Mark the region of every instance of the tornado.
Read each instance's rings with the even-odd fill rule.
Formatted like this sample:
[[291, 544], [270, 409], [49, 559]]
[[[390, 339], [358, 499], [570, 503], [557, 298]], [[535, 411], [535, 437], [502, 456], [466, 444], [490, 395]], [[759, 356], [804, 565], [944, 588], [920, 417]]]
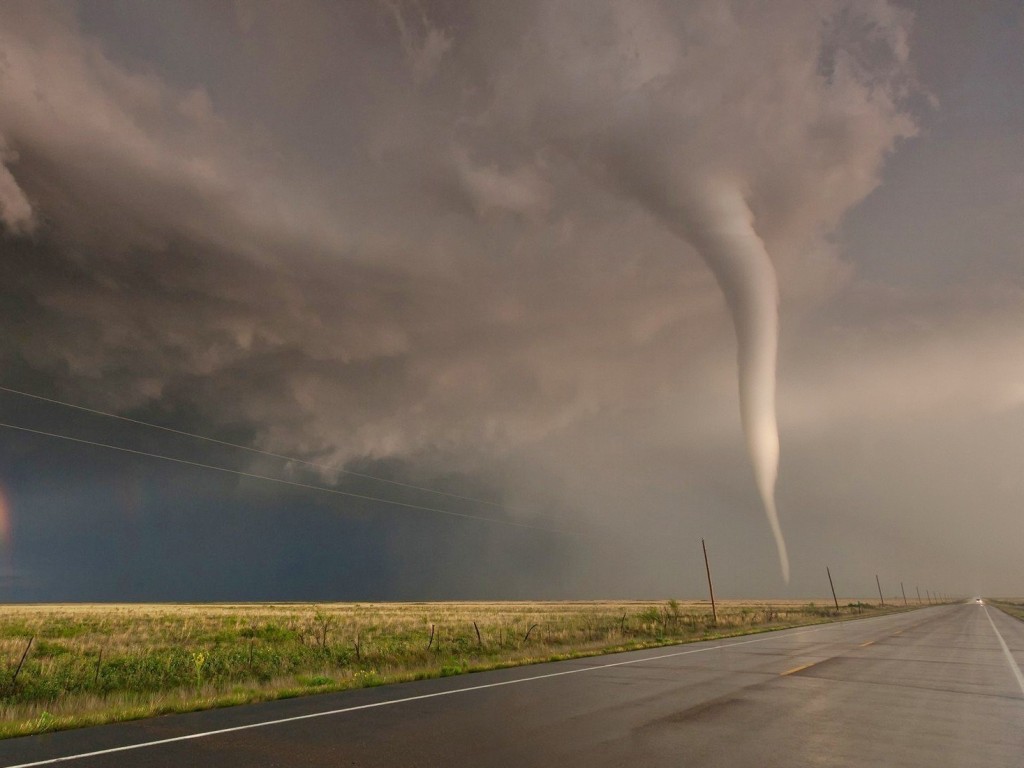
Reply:
[[731, 313], [737, 338], [739, 395], [741, 420], [758, 490], [776, 543], [783, 579], [789, 583], [789, 561], [776, 507], [774, 491], [778, 468], [779, 444], [775, 407], [775, 388], [778, 335], [778, 287], [774, 268], [763, 242], [755, 230], [753, 214], [737, 186], [715, 184], [702, 187], [693, 193], [677, 213], [680, 233], [700, 254], [715, 276]]

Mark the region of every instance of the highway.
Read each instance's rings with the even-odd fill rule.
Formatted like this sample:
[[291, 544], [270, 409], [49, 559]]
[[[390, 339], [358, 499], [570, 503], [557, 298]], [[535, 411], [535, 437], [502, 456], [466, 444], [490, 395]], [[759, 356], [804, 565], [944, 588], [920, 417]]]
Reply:
[[989, 606], [971, 602], [843, 623], [367, 689], [0, 741], [0, 765], [139, 766], [360, 766], [726, 766], [736, 768], [775, 766], [1014, 766], [1024, 766], [1024, 624]]

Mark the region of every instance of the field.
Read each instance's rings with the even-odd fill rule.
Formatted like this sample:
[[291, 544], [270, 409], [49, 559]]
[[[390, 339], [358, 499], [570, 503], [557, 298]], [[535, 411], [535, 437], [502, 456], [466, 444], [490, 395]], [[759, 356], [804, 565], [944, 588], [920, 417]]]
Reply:
[[0, 671], [0, 737], [351, 688], [746, 633], [901, 610], [862, 602], [848, 603], [837, 612], [831, 603], [734, 601], [719, 604], [717, 624], [707, 602], [564, 602], [308, 604], [242, 604], [48, 605], [0, 606], [0, 649], [6, 668]]
[[999, 598], [997, 599], [988, 599], [987, 602], [999, 608], [1008, 614], [1020, 620], [1024, 621], [1024, 599], [1014, 598]]

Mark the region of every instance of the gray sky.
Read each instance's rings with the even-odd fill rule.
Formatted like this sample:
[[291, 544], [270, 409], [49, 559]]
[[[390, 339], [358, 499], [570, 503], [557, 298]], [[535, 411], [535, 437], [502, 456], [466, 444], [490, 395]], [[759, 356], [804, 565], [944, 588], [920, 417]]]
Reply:
[[[9, 599], [258, 599], [695, 596], [703, 591], [699, 538], [707, 538], [723, 596], [822, 596], [827, 563], [845, 595], [871, 595], [877, 572], [889, 596], [905, 586], [951, 593], [1020, 594], [1024, 452], [1024, 11], [1019, 2], [567, 3], [13, 3], [0, 4], [0, 382], [2, 386], [407, 484], [401, 486], [247, 453], [0, 392], [0, 416], [9, 424], [476, 517], [490, 522], [317, 492], [0, 428], [0, 486], [7, 512], [4, 588]], [[780, 456], [776, 498], [793, 572], [784, 584], [741, 428], [734, 321], [702, 241], [720, 189], [734, 192], [778, 274], [780, 322], [776, 395]], [[414, 489], [409, 484], [494, 502], [488, 505]]]

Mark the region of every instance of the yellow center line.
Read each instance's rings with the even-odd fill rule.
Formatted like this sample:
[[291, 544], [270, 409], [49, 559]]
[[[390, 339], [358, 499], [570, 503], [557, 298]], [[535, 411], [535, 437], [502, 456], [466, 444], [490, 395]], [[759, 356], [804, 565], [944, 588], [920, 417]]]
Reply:
[[[788, 676], [807, 669], [821, 663], [822, 660], [819, 660], [798, 666], [783, 672], [778, 676]], [[859, 647], [866, 647], [872, 645], [877, 641], [872, 640], [860, 644]]]
[[801, 665], [781, 673], [780, 672], [780, 676], [786, 676], [791, 675], [809, 668], [814, 666], [820, 663], [819, 661], [815, 661], [807, 664]]

